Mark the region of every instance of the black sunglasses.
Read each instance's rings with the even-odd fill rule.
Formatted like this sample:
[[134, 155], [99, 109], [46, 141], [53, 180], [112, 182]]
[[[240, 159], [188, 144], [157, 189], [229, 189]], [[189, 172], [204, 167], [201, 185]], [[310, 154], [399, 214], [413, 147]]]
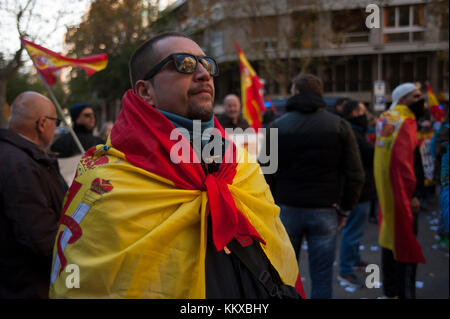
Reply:
[[144, 76], [143, 80], [148, 80], [152, 78], [156, 73], [160, 71], [163, 66], [168, 62], [172, 60], [174, 63], [176, 69], [179, 73], [188, 74], [193, 74], [197, 69], [199, 61], [205, 68], [211, 76], [219, 76], [219, 71], [218, 66], [214, 58], [207, 56], [196, 56], [191, 54], [185, 53], [175, 53], [168, 56], [155, 66]]
[[61, 124], [61, 120], [60, 119], [48, 116], [44, 116], [47, 118], [55, 121], [56, 126], [59, 126]]

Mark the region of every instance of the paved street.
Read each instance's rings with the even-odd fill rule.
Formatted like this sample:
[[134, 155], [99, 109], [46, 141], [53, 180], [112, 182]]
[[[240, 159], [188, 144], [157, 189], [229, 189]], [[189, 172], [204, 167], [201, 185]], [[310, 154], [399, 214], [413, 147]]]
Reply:
[[[437, 248], [435, 238], [436, 234], [438, 211], [437, 201], [432, 204], [428, 210], [423, 210], [419, 216], [419, 242], [421, 243], [426, 260], [426, 265], [418, 265], [416, 280], [416, 297], [419, 299], [449, 299], [449, 253]], [[370, 289], [365, 287], [355, 291], [349, 287], [342, 286], [335, 277], [338, 275], [338, 265], [335, 261], [333, 277], [333, 298], [338, 299], [359, 299], [364, 298], [375, 299], [383, 296], [383, 292], [382, 288], [374, 288]], [[380, 266], [381, 271], [381, 250], [377, 242], [377, 225], [369, 223], [366, 229], [364, 237], [361, 242], [360, 249], [362, 258], [370, 264], [372, 263]], [[306, 294], [309, 299], [310, 293], [310, 281], [308, 267], [307, 250], [304, 242], [300, 258], [301, 262], [300, 271], [302, 276]], [[361, 271], [356, 273], [360, 280], [364, 283], [368, 273]], [[336, 255], [337, 262], [339, 259], [339, 246]]]

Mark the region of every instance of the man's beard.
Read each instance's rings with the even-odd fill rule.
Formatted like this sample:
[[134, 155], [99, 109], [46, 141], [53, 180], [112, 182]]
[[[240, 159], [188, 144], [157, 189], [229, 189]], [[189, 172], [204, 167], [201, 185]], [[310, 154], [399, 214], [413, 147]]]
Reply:
[[425, 111], [425, 107], [424, 104], [425, 100], [423, 98], [418, 101], [409, 105], [409, 109], [415, 114], [416, 120], [417, 120], [424, 115]]
[[204, 122], [210, 121], [213, 115], [213, 105], [212, 101], [206, 105], [206, 101], [204, 104], [189, 104], [188, 107], [188, 111], [187, 118], [191, 119], [192, 120], [200, 120]]
[[187, 118], [193, 120], [210, 121], [213, 115], [214, 88], [214, 87], [208, 84], [204, 84], [193, 88], [188, 91], [188, 96], [190, 97], [194, 96], [199, 93], [203, 90], [207, 90], [210, 94], [210, 98], [201, 98], [200, 100], [196, 99], [193, 101], [188, 102]]

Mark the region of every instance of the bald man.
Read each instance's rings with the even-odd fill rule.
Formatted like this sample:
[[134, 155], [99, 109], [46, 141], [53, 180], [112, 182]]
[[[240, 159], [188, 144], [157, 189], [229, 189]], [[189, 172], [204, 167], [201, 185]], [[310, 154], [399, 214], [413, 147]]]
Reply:
[[60, 174], [56, 159], [49, 158], [45, 150], [51, 143], [58, 119], [53, 103], [46, 97], [34, 92], [23, 92], [12, 103], [8, 129], [0, 129], [0, 284], [0, 298], [47, 298], [48, 294], [51, 259], [52, 251], [62, 207], [62, 202], [67, 186]]
[[245, 129], [249, 127], [247, 120], [242, 117], [241, 112], [241, 105], [240, 100], [238, 96], [233, 94], [228, 94], [223, 101], [225, 113], [219, 116], [218, 115], [218, 119], [223, 128], [240, 128]]

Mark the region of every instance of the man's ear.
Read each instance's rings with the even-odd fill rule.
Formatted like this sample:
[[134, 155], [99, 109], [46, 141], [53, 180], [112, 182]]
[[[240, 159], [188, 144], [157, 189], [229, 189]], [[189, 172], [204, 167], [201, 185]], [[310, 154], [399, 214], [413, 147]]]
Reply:
[[43, 117], [42, 117], [37, 121], [36, 126], [38, 128], [36, 128], [39, 133], [43, 133], [45, 130], [45, 129], [47, 118]]
[[135, 85], [135, 90], [136, 94], [142, 98], [145, 101], [151, 105], [155, 105], [154, 90], [152, 83], [149, 81], [138, 80]]

